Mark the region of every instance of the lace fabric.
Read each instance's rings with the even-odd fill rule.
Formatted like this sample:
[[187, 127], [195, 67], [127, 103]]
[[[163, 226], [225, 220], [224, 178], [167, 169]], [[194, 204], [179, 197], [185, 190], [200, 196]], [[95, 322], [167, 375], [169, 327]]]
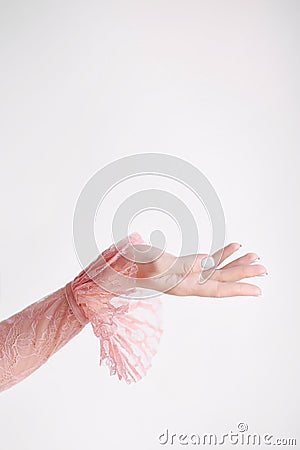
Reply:
[[100, 365], [106, 364], [111, 375], [117, 375], [120, 380], [124, 379], [127, 383], [136, 382], [145, 375], [157, 350], [162, 332], [161, 323], [161, 304], [159, 299], [132, 299], [129, 294], [138, 292], [134, 280], [137, 270], [135, 262], [125, 257], [127, 249], [132, 245], [144, 242], [138, 234], [134, 233], [106, 250], [73, 280], [64, 287], [31, 305], [0, 323], [0, 392], [23, 380], [43, 364], [58, 350], [82, 330], [85, 325], [90, 321], [94, 333], [100, 343]]
[[41, 300], [37, 301], [18, 313], [0, 323], [0, 392], [23, 380], [48, 360], [48, 358], [63, 346], [74, 336], [80, 332], [83, 326], [77, 319], [66, 300], [65, 289], [62, 288]]

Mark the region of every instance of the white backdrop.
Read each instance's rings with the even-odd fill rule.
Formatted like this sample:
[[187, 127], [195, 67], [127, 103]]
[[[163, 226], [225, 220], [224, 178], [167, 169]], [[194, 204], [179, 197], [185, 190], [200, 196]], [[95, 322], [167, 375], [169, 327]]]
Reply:
[[[1, 277], [0, 320], [4, 319], [60, 287], [75, 276], [81, 268], [76, 258], [72, 238], [72, 219], [77, 198], [84, 185], [95, 172], [113, 160], [134, 153], [155, 152], [176, 155], [194, 164], [207, 176], [219, 195], [226, 217], [227, 242], [235, 241], [243, 243], [241, 254], [250, 251], [258, 252], [270, 275], [256, 280], [263, 290], [263, 296], [256, 298], [209, 299], [164, 297], [164, 336], [147, 377], [131, 387], [109, 376], [106, 369], [98, 367], [99, 347], [89, 325], [29, 378], [1, 394], [0, 409], [1, 448], [6, 450], [103, 449], [113, 450], [123, 448], [153, 450], [162, 447], [157, 439], [167, 428], [173, 433], [225, 433], [236, 429], [238, 422], [247, 422], [250, 432], [269, 433], [279, 438], [299, 438], [299, 277], [297, 269], [299, 246], [299, 75], [299, 2], [290, 0], [262, 1], [101, 1], [12, 1], [0, 1], [1, 193]], [[98, 217], [98, 230], [109, 225], [108, 211]], [[110, 243], [106, 233], [98, 235], [99, 248], [104, 249]], [[142, 229], [150, 220], [148, 216], [138, 222]]]

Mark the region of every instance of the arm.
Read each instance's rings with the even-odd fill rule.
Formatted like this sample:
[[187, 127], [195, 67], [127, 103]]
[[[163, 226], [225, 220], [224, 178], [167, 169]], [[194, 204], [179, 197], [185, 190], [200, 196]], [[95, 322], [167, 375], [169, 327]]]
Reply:
[[266, 268], [259, 264], [251, 264], [257, 260], [256, 253], [249, 253], [220, 268], [219, 265], [240, 248], [240, 244], [232, 243], [211, 256], [216, 267], [203, 267], [202, 261], [209, 255], [201, 254], [178, 257], [145, 245], [138, 234], [134, 233], [122, 241], [106, 250], [71, 282], [66, 286], [0, 323], [0, 391], [7, 389], [26, 377], [47, 361], [49, 357], [63, 346], [89, 322], [100, 343], [100, 364], [106, 361], [111, 375], [115, 375], [129, 383], [140, 379], [145, 375], [157, 350], [162, 332], [161, 323], [161, 305], [158, 298], [135, 298], [128, 302], [128, 295], [136, 291], [136, 288], [144, 288], [177, 296], [222, 297], [260, 295], [262, 291], [257, 286], [240, 280], [266, 274]]
[[[43, 299], [36, 302], [0, 323], [0, 392], [23, 380], [43, 364], [74, 336], [80, 332], [87, 323], [91, 322], [95, 336], [99, 338], [100, 346], [100, 364], [107, 362], [111, 375], [116, 374], [119, 379], [124, 379], [128, 382], [136, 381], [144, 376], [150, 365], [162, 332], [160, 325], [159, 301], [138, 299], [130, 302], [126, 299], [127, 295], [135, 290], [135, 276], [138, 270], [137, 265], [131, 260], [125, 258], [121, 255], [130, 245], [144, 242], [138, 234], [134, 234], [118, 243], [117, 247], [113, 245], [106, 250], [71, 282]], [[124, 294], [125, 298], [119, 298], [111, 300]]]
[[81, 331], [87, 321], [84, 317], [80, 316], [86, 320], [79, 321], [69, 304], [65, 288], [62, 288], [43, 299], [32, 304], [26, 308], [0, 323], [0, 392], [10, 387], [24, 379], [46, 362], [50, 357], [73, 337]]

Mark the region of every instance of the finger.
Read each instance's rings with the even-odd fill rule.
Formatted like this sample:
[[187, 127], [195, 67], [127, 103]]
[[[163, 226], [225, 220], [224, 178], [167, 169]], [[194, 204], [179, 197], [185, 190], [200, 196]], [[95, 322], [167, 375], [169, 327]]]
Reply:
[[262, 291], [259, 287], [253, 284], [242, 282], [222, 282], [215, 280], [210, 279], [203, 284], [199, 284], [195, 278], [194, 282], [191, 282], [191, 277], [197, 277], [198, 274], [191, 274], [188, 278], [184, 279], [178, 286], [178, 295], [192, 295], [206, 297], [210, 297], [219, 298], [235, 296], [256, 296], [261, 295]]
[[242, 255], [244, 256], [238, 258], [222, 267], [222, 269], [225, 269], [239, 265], [245, 265], [250, 264], [260, 259], [256, 253], [249, 253], [245, 255]]
[[[204, 270], [210, 270], [208, 269], [203, 269], [203, 266], [201, 264], [202, 260], [210, 255], [206, 254], [193, 254], [191, 255], [183, 256], [177, 259], [174, 267], [172, 267], [172, 271], [177, 272], [181, 272], [185, 273], [192, 272], [198, 272]], [[240, 248], [240, 244], [236, 243], [232, 243], [214, 253], [212, 256], [215, 262], [218, 263], [218, 258], [220, 258], [220, 261], [218, 265], [236, 251]]]
[[164, 290], [161, 286], [157, 289], [169, 294], [179, 296], [190, 296], [211, 297], [218, 298], [236, 296], [256, 296], [261, 295], [261, 289], [257, 286], [249, 283], [239, 282], [222, 282], [210, 279], [203, 284], [199, 284], [199, 275], [196, 273], [191, 273], [184, 278], [173, 273], [174, 278], [171, 283], [168, 290], [164, 286]]
[[244, 279], [253, 277], [267, 273], [267, 270], [265, 266], [257, 264], [258, 265], [245, 265], [235, 266], [225, 269], [218, 269], [213, 273], [211, 278], [218, 281], [225, 282], [236, 281]]
[[[178, 260], [180, 264], [180, 272], [187, 273], [191, 271], [192, 272], [198, 272], [202, 270], [201, 262], [204, 258], [208, 257], [208, 254], [193, 254], [189, 255], [178, 258]], [[178, 269], [177, 272], [179, 272]]]
[[242, 296], [258, 296], [262, 294], [261, 289], [257, 286], [249, 283], [239, 282], [218, 282], [217, 289], [217, 293], [216, 297], [219, 298], [227, 297]]
[[218, 267], [221, 263], [235, 252], [240, 249], [241, 245], [242, 244], [236, 243], [231, 243], [224, 247], [225, 248], [220, 249], [210, 256], [214, 257], [213, 258], [215, 262], [215, 267]]

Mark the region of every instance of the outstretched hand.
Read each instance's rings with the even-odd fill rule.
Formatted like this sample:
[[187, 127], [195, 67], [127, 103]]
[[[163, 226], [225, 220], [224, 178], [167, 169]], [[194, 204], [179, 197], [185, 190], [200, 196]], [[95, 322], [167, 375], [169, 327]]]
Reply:
[[[252, 264], [260, 259], [255, 253], [248, 253], [221, 267], [222, 263], [241, 247], [239, 243], [232, 243], [212, 254], [213, 260], [216, 264], [213, 268], [202, 267], [204, 259], [209, 255], [205, 254], [200, 254], [177, 257], [169, 253], [164, 252], [160, 249], [155, 248], [145, 245], [134, 246], [139, 255], [138, 264], [137, 285], [139, 286], [177, 296], [190, 296], [213, 297], [217, 298], [237, 296], [258, 296], [262, 294], [261, 289], [254, 284], [239, 281], [243, 279], [256, 277], [267, 273], [266, 267], [260, 264]], [[205, 281], [199, 282], [201, 277], [205, 277]], [[141, 251], [144, 252], [141, 260]]]

